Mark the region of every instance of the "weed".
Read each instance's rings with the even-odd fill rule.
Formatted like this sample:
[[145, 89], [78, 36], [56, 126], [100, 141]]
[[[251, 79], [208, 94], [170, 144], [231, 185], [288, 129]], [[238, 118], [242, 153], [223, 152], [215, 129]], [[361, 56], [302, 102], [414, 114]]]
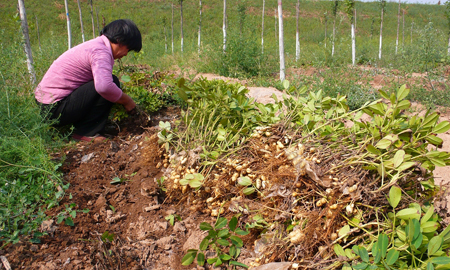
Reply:
[[88, 213], [89, 211], [89, 209], [77, 210], [72, 209], [77, 206], [76, 205], [75, 203], [70, 203], [72, 204], [67, 204], [65, 205], [65, 209], [58, 214], [57, 217], [57, 222], [58, 224], [64, 221], [66, 225], [73, 226], [75, 225], [73, 219], [75, 219], [77, 215], [77, 213]]

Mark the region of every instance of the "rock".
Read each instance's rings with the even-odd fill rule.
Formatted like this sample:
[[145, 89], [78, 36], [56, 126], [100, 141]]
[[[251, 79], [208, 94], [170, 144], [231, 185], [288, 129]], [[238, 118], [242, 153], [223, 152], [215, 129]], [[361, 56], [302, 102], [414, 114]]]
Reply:
[[89, 161], [94, 155], [94, 153], [89, 153], [91, 154], [84, 155], [81, 160], [82, 163], [85, 163]]

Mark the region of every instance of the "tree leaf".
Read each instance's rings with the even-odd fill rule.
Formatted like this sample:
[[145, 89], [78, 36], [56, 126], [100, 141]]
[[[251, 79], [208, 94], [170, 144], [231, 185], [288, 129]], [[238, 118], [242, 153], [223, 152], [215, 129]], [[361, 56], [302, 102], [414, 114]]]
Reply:
[[431, 256], [440, 250], [442, 246], [443, 240], [441, 236], [435, 236], [429, 241], [428, 246], [428, 254], [429, 258]]
[[402, 194], [401, 189], [395, 186], [392, 186], [389, 192], [389, 200], [388, 200], [391, 206], [395, 209], [400, 201], [401, 200], [401, 196]]
[[183, 257], [181, 261], [182, 263], [182, 265], [190, 265], [194, 260], [197, 254], [197, 250], [188, 250], [187, 254]]
[[389, 250], [389, 251], [386, 256], [386, 260], [385, 260], [387, 265], [392, 265], [398, 260], [400, 252], [394, 249]]

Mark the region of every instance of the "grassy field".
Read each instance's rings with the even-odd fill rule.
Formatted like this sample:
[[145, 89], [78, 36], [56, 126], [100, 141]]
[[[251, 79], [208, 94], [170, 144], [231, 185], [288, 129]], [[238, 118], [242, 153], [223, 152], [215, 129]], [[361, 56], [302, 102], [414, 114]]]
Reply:
[[[149, 66], [150, 70], [171, 71], [175, 70], [219, 73], [226, 76], [250, 78], [251, 82], [257, 85], [282, 87], [277, 80], [278, 62], [274, 0], [266, 3], [264, 34], [264, 54], [261, 54], [261, 21], [262, 1], [228, 1], [228, 48], [226, 56], [222, 52], [222, 1], [203, 2], [201, 54], [197, 53], [198, 1], [184, 1], [184, 52], [180, 53], [180, 14], [178, 2], [174, 6], [174, 54], [171, 47], [171, 1], [124, 1], [94, 1], [94, 13], [98, 12], [98, 28], [96, 18], [96, 34], [103, 24], [119, 18], [129, 18], [136, 22], [143, 35], [143, 51], [124, 60], [123, 64], [140, 64]], [[52, 161], [49, 152], [62, 145], [61, 136], [42, 120], [32, 94], [34, 87], [29, 81], [22, 45], [20, 25], [16, 9], [17, 1], [7, 0], [0, 3], [2, 9], [0, 52], [0, 178], [0, 240], [17, 241], [19, 236], [35, 231], [45, 217], [43, 210], [47, 207], [56, 204], [63, 194], [60, 190], [63, 186], [58, 168], [60, 163]], [[379, 11], [378, 3], [357, 3], [356, 59], [359, 64], [380, 68], [389, 76], [394, 68], [406, 77], [409, 73], [428, 71], [434, 80], [442, 79], [442, 71], [448, 63], [447, 48], [448, 25], [443, 6], [414, 4], [402, 5], [406, 12], [404, 38], [400, 35], [400, 52], [395, 56], [397, 12], [398, 4], [387, 3], [384, 27], [383, 59], [378, 61]], [[320, 76], [296, 77], [292, 74], [287, 74], [291, 84], [300, 87], [306, 84], [312, 92], [322, 88], [327, 95], [334, 96], [338, 93], [349, 95], [349, 106], [356, 108], [368, 100], [374, 100], [378, 96], [368, 84], [356, 84], [364, 77], [360, 70], [347, 67], [351, 62], [350, 33], [349, 21], [343, 11], [338, 12], [337, 21], [336, 54], [331, 58], [332, 19], [328, 14], [325, 37], [325, 13], [330, 14], [332, 3], [328, 1], [302, 1], [300, 5], [301, 13], [300, 25], [301, 59], [295, 62], [295, 1], [283, 1], [284, 15], [286, 65], [288, 69], [306, 67], [327, 68]], [[53, 61], [67, 49], [67, 33], [64, 6], [64, 1], [25, 1], [35, 68], [38, 82]], [[412, 86], [411, 98], [432, 105], [449, 106], [448, 87], [431, 93], [421, 86]], [[73, 46], [82, 42], [77, 2], [70, 1], [69, 13], [71, 18]], [[91, 39], [93, 34], [88, 1], [81, 1], [86, 39]], [[391, 89], [397, 89], [399, 85], [394, 85]]]

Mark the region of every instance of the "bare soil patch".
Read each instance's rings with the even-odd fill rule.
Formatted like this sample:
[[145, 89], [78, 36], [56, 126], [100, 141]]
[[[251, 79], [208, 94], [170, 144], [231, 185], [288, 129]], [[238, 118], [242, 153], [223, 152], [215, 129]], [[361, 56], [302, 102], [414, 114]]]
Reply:
[[[38, 245], [24, 241], [14, 245], [9, 245], [0, 251], [0, 255], [6, 256], [13, 269], [174, 269], [210, 269], [193, 266], [181, 267], [181, 259], [188, 249], [197, 248], [204, 235], [199, 229], [199, 223], [204, 222], [213, 223], [215, 219], [204, 205], [195, 204], [182, 193], [162, 191], [157, 182], [166, 170], [161, 164], [165, 158], [157, 141], [157, 126], [159, 121], [170, 121], [180, 116], [177, 108], [170, 108], [153, 115], [149, 123], [137, 117], [120, 124], [120, 129], [111, 129], [111, 133], [117, 136], [104, 143], [79, 143], [57, 154], [55, 158], [66, 157], [63, 167], [64, 180], [70, 184], [67, 195], [58, 207], [51, 209], [48, 214], [55, 215], [64, 210], [66, 205], [76, 203], [75, 209], [90, 209], [89, 213], [78, 213], [73, 227], [50, 220], [43, 224], [42, 230], [48, 233]], [[224, 200], [234, 197], [239, 198], [226, 204], [224, 216], [229, 217], [234, 214], [236, 209], [245, 205], [250, 209], [259, 209], [263, 208], [275, 210], [264, 218], [272, 221], [284, 219], [287, 212], [294, 208], [289, 196], [283, 197], [284, 192], [292, 192], [282, 186], [286, 183], [294, 183], [294, 192], [300, 193], [313, 189], [311, 181], [299, 179], [293, 167], [287, 167], [285, 161], [279, 162], [272, 156], [250, 151], [246, 156], [253, 171], [264, 173], [278, 180], [276, 187], [272, 192], [281, 199], [281, 203], [270, 202], [263, 204], [256, 203], [250, 199], [239, 197], [240, 191], [230, 187], [229, 195], [217, 195]], [[316, 262], [322, 258], [320, 252], [307, 246], [292, 251], [281, 243], [273, 243], [274, 250], [265, 250], [270, 253], [265, 259], [270, 263], [276, 258], [294, 258], [300, 254], [312, 254], [317, 253]], [[261, 244], [258, 232], [254, 231], [251, 235], [244, 237], [244, 247], [239, 260], [249, 265], [259, 256], [257, 249]], [[318, 220], [310, 229], [313, 233], [317, 227], [327, 229], [317, 236], [324, 245], [329, 244], [326, 233], [336, 231], [335, 227], [328, 227], [320, 217], [327, 214], [328, 208], [309, 218]], [[250, 88], [250, 95], [260, 102], [271, 102], [271, 95], [275, 94], [280, 98], [282, 93], [273, 88]], [[436, 168], [435, 176], [437, 183], [448, 183], [450, 179], [450, 167]], [[444, 141], [443, 151], [450, 151], [450, 132], [439, 135]], [[172, 227], [165, 217], [178, 214], [182, 220], [176, 220]], [[269, 145], [278, 138], [276, 132], [266, 139]], [[115, 177], [123, 179], [121, 184], [110, 184]], [[202, 74], [202, 76], [211, 79], [218, 77], [212, 74]], [[450, 114], [441, 114], [443, 120], [450, 120]], [[264, 149], [264, 145], [260, 145], [255, 141], [255, 149]], [[383, 78], [376, 78], [376, 84], [383, 84]], [[240, 223], [251, 222], [244, 215]], [[329, 163], [336, 158], [329, 154]], [[326, 171], [326, 166], [315, 170]]]

